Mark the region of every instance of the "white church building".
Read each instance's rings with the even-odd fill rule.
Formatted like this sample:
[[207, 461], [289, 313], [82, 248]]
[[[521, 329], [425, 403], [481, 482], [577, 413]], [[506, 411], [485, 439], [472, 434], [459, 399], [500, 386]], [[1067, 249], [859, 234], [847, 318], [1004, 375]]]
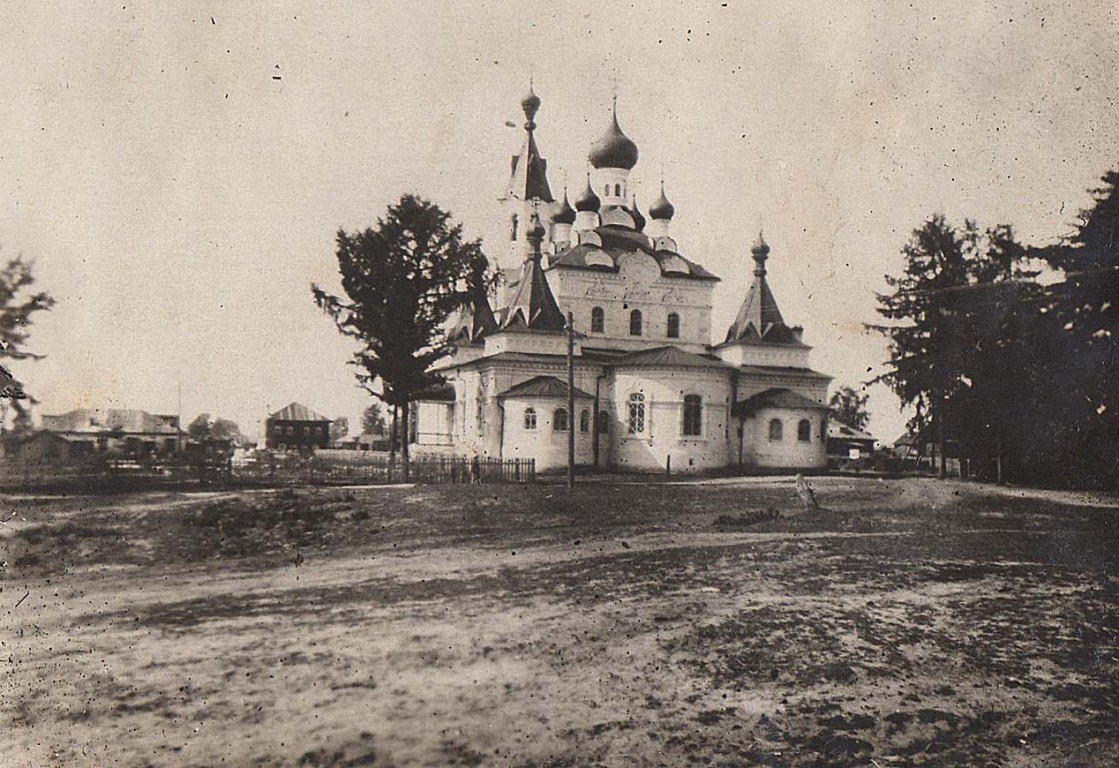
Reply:
[[[766, 280], [769, 247], [760, 236], [752, 249], [754, 280], [731, 327], [712, 339], [713, 290], [720, 279], [683, 254], [670, 229], [675, 210], [662, 191], [644, 218], [627, 186], [638, 159], [638, 148], [619, 127], [616, 108], [606, 132], [591, 148], [586, 186], [571, 206], [565, 190], [561, 201], [553, 198], [533, 131], [541, 100], [531, 90], [520, 102], [526, 118], [523, 148], [512, 159], [511, 178], [501, 202], [508, 222], [508, 245], [497, 261], [504, 280], [496, 310], [487, 296], [479, 296], [451, 330], [458, 351], [439, 366], [447, 385], [416, 405], [415, 451], [511, 459], [534, 459], [539, 471], [566, 465], [568, 430], [575, 431], [577, 464], [611, 469], [697, 471], [723, 468], [799, 470], [825, 468], [827, 375], [811, 370], [801, 327], [786, 324]], [[568, 414], [566, 313], [572, 312], [576, 334], [574, 354], [575, 410]]]

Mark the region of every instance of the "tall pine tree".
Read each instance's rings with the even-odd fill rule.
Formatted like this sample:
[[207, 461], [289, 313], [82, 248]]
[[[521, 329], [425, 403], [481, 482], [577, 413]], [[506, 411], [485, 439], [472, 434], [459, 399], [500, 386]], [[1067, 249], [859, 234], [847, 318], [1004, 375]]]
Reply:
[[336, 251], [344, 296], [334, 296], [316, 285], [311, 287], [316, 303], [332, 318], [341, 333], [357, 340], [361, 346], [351, 361], [358, 368], [357, 377], [367, 391], [401, 413], [402, 454], [405, 480], [409, 472], [408, 434], [411, 402], [444, 381], [431, 367], [454, 350], [445, 330], [449, 318], [481, 290], [487, 274], [480, 241], [463, 242], [461, 225], [452, 223], [451, 216], [432, 203], [412, 195], [403, 195], [372, 228], [350, 234], [340, 229], [336, 238]]

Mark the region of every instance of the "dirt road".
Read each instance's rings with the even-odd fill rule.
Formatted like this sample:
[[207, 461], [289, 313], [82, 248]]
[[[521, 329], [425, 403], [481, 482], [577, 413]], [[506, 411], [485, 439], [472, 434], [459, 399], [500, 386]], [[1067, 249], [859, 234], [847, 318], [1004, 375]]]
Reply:
[[0, 765], [307, 766], [873, 765], [1110, 766], [1119, 764], [1119, 509], [1110, 501], [919, 480], [832, 479], [814, 481], [823, 510], [803, 515], [789, 480], [582, 487], [570, 498], [558, 487], [473, 486], [87, 498], [3, 498], [0, 506]]

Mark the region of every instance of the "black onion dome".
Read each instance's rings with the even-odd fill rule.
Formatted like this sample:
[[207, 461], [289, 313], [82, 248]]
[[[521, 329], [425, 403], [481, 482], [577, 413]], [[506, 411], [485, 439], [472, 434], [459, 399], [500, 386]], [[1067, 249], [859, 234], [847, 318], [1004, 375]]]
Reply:
[[764, 256], [770, 252], [770, 248], [764, 239], [763, 235], [759, 233], [758, 237], [751, 249], [753, 254]]
[[642, 231], [647, 223], [645, 218], [640, 211], [637, 204], [635, 195], [632, 199], [631, 212], [634, 222], [635, 229], [638, 231]]
[[576, 212], [569, 203], [566, 188], [565, 188], [562, 200], [553, 205], [551, 216], [551, 221], [556, 224], [563, 224], [570, 225], [574, 224], [576, 217]]
[[526, 236], [530, 241], [535, 240], [540, 241], [545, 237], [546, 231], [537, 213], [533, 210]]
[[598, 212], [602, 203], [591, 187], [589, 177], [588, 177], [585, 189], [575, 201], [575, 209], [580, 212]]
[[675, 208], [668, 200], [665, 194], [663, 185], [662, 183], [660, 194], [649, 210], [650, 217], [655, 220], [669, 220], [673, 218], [675, 212]]
[[541, 100], [535, 93], [530, 83], [530, 88], [527, 94], [522, 98], [521, 103], [522, 108], [527, 118], [531, 121], [539, 109], [541, 104]]
[[594, 143], [589, 154], [589, 159], [592, 166], [597, 169], [606, 168], [617, 168], [630, 170], [636, 165], [638, 158], [638, 149], [636, 144], [621, 131], [615, 110], [612, 117], [612, 122], [603, 136]]

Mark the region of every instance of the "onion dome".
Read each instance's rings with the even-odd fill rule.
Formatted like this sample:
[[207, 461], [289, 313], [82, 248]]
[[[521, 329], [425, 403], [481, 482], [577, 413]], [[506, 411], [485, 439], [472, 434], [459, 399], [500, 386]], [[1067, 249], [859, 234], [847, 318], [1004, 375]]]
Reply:
[[590, 163], [595, 169], [608, 168], [614, 168], [630, 170], [636, 165], [638, 158], [638, 149], [636, 144], [622, 132], [619, 125], [615, 107], [611, 124], [603, 136], [594, 143], [589, 154]]
[[551, 216], [551, 221], [556, 224], [563, 224], [570, 225], [574, 224], [576, 217], [576, 212], [571, 206], [568, 201], [567, 192], [565, 187], [563, 200], [553, 205]]
[[764, 239], [762, 233], [760, 233], [751, 250], [753, 254], [765, 256], [770, 252], [770, 248]]
[[521, 101], [521, 105], [527, 120], [532, 121], [534, 117], [541, 105], [541, 99], [535, 93], [530, 82], [530, 88]]
[[[534, 210], [531, 217], [529, 227], [526, 233], [526, 238], [531, 242], [535, 241], [537, 245], [545, 238], [546, 231], [536, 211]], [[538, 248], [534, 248], [534, 251], [538, 252]]]
[[580, 212], [598, 212], [602, 203], [591, 187], [588, 175], [586, 186], [575, 202], [575, 209]]
[[660, 193], [657, 199], [649, 209], [650, 217], [655, 220], [670, 220], [674, 217], [675, 210], [674, 206], [669, 202], [665, 194], [662, 182]]
[[632, 199], [632, 202], [630, 210], [634, 221], [634, 226], [637, 231], [642, 231], [646, 224], [646, 220], [639, 210], [635, 194]]

